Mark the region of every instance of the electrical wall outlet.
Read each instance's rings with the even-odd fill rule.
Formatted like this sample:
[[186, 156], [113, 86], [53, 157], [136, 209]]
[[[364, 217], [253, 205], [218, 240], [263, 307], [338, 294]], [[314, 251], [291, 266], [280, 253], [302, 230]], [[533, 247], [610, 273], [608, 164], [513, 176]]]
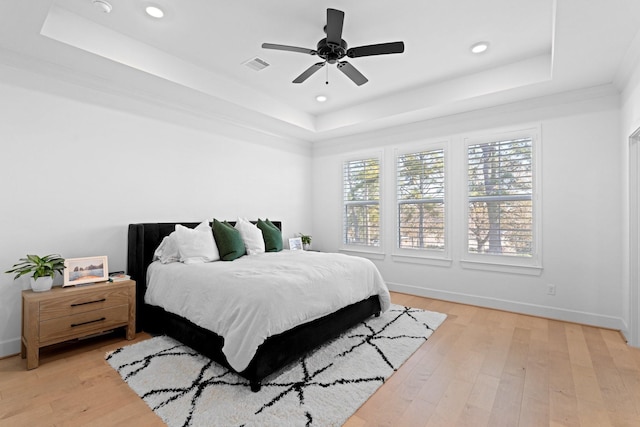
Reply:
[[556, 286], [553, 284], [548, 284], [547, 287], [547, 294], [550, 295], [555, 295], [556, 293]]

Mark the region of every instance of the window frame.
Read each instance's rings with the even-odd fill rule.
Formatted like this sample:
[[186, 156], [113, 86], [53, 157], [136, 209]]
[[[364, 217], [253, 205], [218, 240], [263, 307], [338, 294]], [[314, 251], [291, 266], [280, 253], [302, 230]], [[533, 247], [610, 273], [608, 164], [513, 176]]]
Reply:
[[[541, 182], [541, 164], [540, 160], [542, 147], [540, 125], [518, 130], [497, 131], [463, 137], [464, 161], [463, 176], [461, 181], [463, 186], [462, 199], [464, 214], [462, 218], [461, 255], [460, 263], [463, 268], [482, 270], [495, 271], [529, 275], [540, 275], [542, 271], [542, 243], [541, 239], [542, 233], [542, 200], [540, 196]], [[491, 254], [481, 254], [470, 252], [468, 239], [469, 227], [469, 206], [470, 202], [469, 191], [469, 146], [486, 143], [518, 139], [531, 138], [532, 186], [531, 200], [532, 204], [532, 251], [530, 257], [520, 257], [511, 255]]]
[[[353, 254], [375, 259], [383, 259], [385, 255], [384, 248], [384, 175], [384, 155], [383, 151], [367, 151], [353, 154], [342, 158], [340, 163], [341, 169], [341, 192], [342, 196], [341, 205], [342, 213], [341, 217], [340, 238], [340, 242], [339, 251]], [[379, 191], [378, 200], [378, 209], [379, 221], [378, 225], [379, 233], [379, 245], [375, 246], [360, 244], [347, 244], [345, 238], [346, 228], [345, 211], [346, 213], [345, 188], [345, 167], [346, 163], [356, 161], [362, 161], [375, 158], [378, 162], [379, 173], [378, 176], [378, 187]]]
[[[402, 262], [434, 265], [437, 266], [450, 266], [452, 262], [451, 255], [451, 249], [452, 245], [451, 236], [451, 204], [450, 193], [451, 183], [449, 170], [451, 159], [449, 147], [449, 140], [440, 141], [424, 142], [395, 148], [393, 153], [394, 173], [393, 185], [394, 193], [393, 201], [394, 205], [394, 232], [392, 256], [395, 261]], [[444, 250], [439, 250], [420, 248], [400, 248], [398, 239], [400, 231], [399, 207], [400, 203], [398, 192], [398, 161], [400, 156], [438, 150], [443, 150], [444, 168], [443, 169], [444, 179]]]

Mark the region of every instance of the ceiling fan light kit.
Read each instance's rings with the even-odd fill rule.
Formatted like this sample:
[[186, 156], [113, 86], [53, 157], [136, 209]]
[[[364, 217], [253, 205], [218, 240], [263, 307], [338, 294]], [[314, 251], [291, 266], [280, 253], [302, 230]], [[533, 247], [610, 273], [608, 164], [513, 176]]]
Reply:
[[327, 13], [327, 23], [324, 30], [327, 36], [318, 42], [315, 50], [306, 48], [268, 43], [263, 43], [261, 48], [287, 51], [312, 55], [316, 55], [324, 60], [312, 65], [295, 79], [292, 83], [302, 83], [327, 64], [336, 64], [338, 69], [360, 87], [369, 80], [362, 74], [349, 62], [342, 60], [344, 57], [353, 58], [368, 56], [404, 53], [404, 45], [403, 41], [361, 46], [349, 49], [347, 42], [342, 39], [342, 34], [344, 19], [344, 12], [328, 8]]

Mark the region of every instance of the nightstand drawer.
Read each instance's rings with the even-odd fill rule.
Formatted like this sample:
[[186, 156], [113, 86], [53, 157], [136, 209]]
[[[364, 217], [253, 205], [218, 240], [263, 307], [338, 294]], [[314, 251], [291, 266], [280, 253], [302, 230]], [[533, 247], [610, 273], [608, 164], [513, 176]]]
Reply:
[[78, 337], [84, 335], [93, 331], [98, 332], [121, 326], [126, 325], [129, 320], [129, 305], [120, 305], [122, 306], [111, 307], [47, 320], [40, 323], [40, 335], [39, 339], [40, 345], [46, 345], [68, 339], [71, 337]]
[[90, 312], [110, 307], [124, 305], [128, 303], [129, 294], [127, 290], [121, 288], [119, 289], [107, 289], [98, 291], [79, 293], [73, 295], [69, 295], [69, 298], [55, 299], [40, 302], [40, 320], [42, 321], [86, 312]]

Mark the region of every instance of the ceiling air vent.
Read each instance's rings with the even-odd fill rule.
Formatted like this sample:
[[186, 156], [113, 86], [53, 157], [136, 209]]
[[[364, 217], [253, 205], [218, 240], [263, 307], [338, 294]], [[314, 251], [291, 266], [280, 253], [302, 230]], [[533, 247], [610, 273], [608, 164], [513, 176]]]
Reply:
[[243, 64], [252, 69], [256, 71], [259, 71], [269, 66], [270, 64], [265, 61], [261, 59], [256, 57], [243, 63]]

